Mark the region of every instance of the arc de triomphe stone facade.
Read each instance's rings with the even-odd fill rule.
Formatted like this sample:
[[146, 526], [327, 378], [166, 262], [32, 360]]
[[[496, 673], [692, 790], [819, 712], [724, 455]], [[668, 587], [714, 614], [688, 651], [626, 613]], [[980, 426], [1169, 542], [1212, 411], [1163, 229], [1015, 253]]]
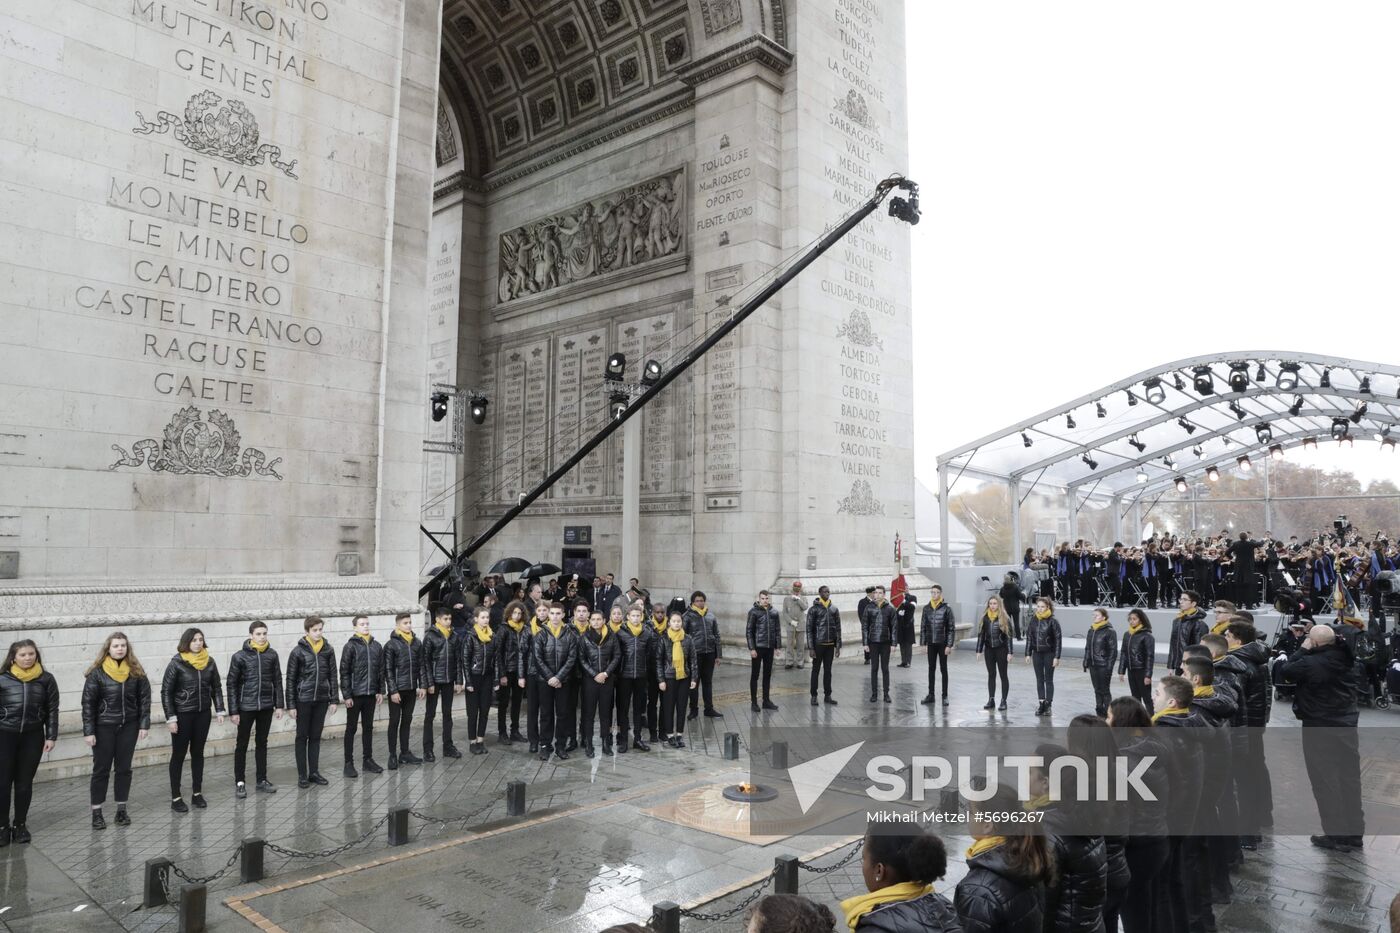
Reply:
[[[570, 452], [607, 404], [600, 373], [608, 353], [625, 352], [633, 380], [645, 358], [669, 359], [731, 312], [762, 280], [907, 164], [903, 4], [898, 0], [210, 0], [15, 0], [0, 13], [0, 117], [4, 330], [0, 337], [0, 624], [8, 638], [35, 636], [65, 688], [65, 734], [74, 729], [78, 679], [106, 630], [125, 626], [157, 677], [185, 625], [202, 625], [221, 664], [254, 619], [268, 619], [288, 647], [302, 615], [388, 614], [411, 605], [433, 555], [418, 526], [470, 536]], [[801, 577], [848, 589], [889, 576], [892, 539], [914, 529], [908, 229], [882, 215], [869, 220], [643, 413], [640, 576], [659, 594], [707, 589], [732, 633], [755, 590]], [[599, 570], [620, 570], [621, 433], [479, 554], [561, 561], [565, 526], [585, 526]], [[445, 440], [449, 424], [428, 419], [432, 383], [480, 388], [490, 401], [484, 425], [466, 424], [463, 456], [423, 452], [424, 440]], [[81, 743], [66, 737], [56, 757], [81, 757]]]

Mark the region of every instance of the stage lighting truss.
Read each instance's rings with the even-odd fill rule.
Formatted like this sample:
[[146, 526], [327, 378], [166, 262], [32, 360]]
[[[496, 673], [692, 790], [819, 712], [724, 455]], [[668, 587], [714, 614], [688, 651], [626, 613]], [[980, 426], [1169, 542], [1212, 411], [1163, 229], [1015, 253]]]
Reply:
[[465, 453], [465, 437], [466, 423], [469, 418], [474, 424], [481, 425], [485, 421], [489, 399], [483, 391], [473, 388], [459, 389], [456, 385], [434, 383], [431, 387], [431, 398], [433, 409], [433, 421], [438, 422], [444, 419], [437, 416], [441, 399], [444, 418], [450, 405], [451, 421], [448, 440], [424, 439], [422, 449], [426, 452], [453, 454]]

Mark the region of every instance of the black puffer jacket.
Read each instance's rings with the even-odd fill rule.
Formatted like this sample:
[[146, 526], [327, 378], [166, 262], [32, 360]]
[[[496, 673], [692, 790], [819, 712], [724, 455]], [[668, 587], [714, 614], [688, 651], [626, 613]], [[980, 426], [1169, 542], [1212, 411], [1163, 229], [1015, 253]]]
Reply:
[[746, 640], [749, 651], [782, 648], [782, 628], [780, 616], [776, 609], [760, 607], [757, 603], [749, 610], [746, 621]]
[[1168, 819], [1173, 835], [1191, 835], [1207, 831], [1208, 827], [1200, 818], [1202, 789], [1205, 773], [1206, 750], [1212, 737], [1207, 730], [1211, 728], [1200, 713], [1193, 710], [1185, 716], [1161, 715], [1156, 720], [1153, 731], [1166, 749], [1170, 785]]
[[984, 613], [980, 618], [976, 647], [976, 652], [980, 654], [987, 650], [995, 650], [1005, 647], [1009, 650], [1011, 646], [1011, 637], [1009, 627], [1010, 621], [1002, 611], [998, 620], [1005, 620], [1008, 624], [1008, 630], [1003, 631], [999, 622], [992, 622]]
[[1144, 730], [1120, 741], [1120, 752], [1127, 760], [1130, 772], [1135, 771], [1144, 759], [1153, 758], [1153, 763], [1141, 775], [1141, 779], [1156, 800], [1149, 802], [1136, 793], [1129, 796], [1128, 823], [1129, 835], [1133, 837], [1153, 837], [1167, 835], [1168, 818], [1172, 804], [1170, 761], [1167, 748], [1154, 735], [1155, 730]]
[[534, 672], [541, 680], [547, 682], [552, 678], [557, 678], [562, 682], [566, 680], [577, 665], [578, 635], [571, 625], [565, 624], [557, 637], [546, 627], [540, 627], [538, 631], [532, 635], [531, 643]]
[[1123, 675], [1129, 671], [1143, 671], [1150, 677], [1154, 668], [1155, 656], [1155, 638], [1150, 630], [1142, 629], [1135, 633], [1129, 629], [1123, 636], [1118, 672]]
[[1272, 698], [1268, 667], [1269, 651], [1261, 641], [1251, 641], [1230, 652], [1231, 656], [1237, 657], [1244, 661], [1250, 670], [1243, 680], [1242, 702], [1244, 709], [1244, 725], [1251, 727], [1263, 727], [1269, 722]]
[[111, 678], [99, 665], [90, 672], [85, 679], [81, 700], [83, 731], [84, 736], [95, 735], [97, 725], [119, 726], [137, 720], [139, 729], [146, 730], [150, 729], [151, 686], [147, 677], [130, 674], [124, 682], [119, 683]]
[[1057, 660], [1062, 657], [1062, 629], [1057, 619], [1052, 615], [1044, 620], [1037, 618], [1033, 614], [1028, 627], [1024, 654], [1028, 657], [1035, 653], [1052, 653]]
[[518, 680], [526, 677], [528, 668], [528, 644], [530, 632], [527, 621], [518, 632], [509, 623], [503, 624], [496, 631], [496, 677]]
[[1185, 649], [1200, 642], [1200, 638], [1208, 632], [1209, 628], [1204, 611], [1200, 607], [1196, 607], [1191, 614], [1173, 619], [1168, 649], [1167, 668], [1173, 672], [1180, 669]]
[[1327, 645], [1295, 652], [1286, 661], [1276, 662], [1273, 668], [1273, 683], [1295, 688], [1293, 710], [1296, 716], [1306, 724], [1342, 726], [1357, 726], [1359, 714], [1357, 705], [1353, 655], [1349, 647], [1340, 640]]
[[289, 709], [294, 708], [297, 703], [334, 702], [336, 698], [337, 674], [335, 651], [325, 639], [319, 652], [313, 652], [307, 639], [304, 635], [290, 651], [286, 672], [285, 700]]
[[1128, 839], [1126, 835], [1104, 836], [1107, 861], [1106, 867], [1107, 873], [1107, 900], [1120, 900], [1115, 895], [1126, 890], [1130, 886], [1131, 872], [1126, 856], [1126, 847]]
[[1101, 933], [1107, 888], [1107, 854], [1104, 836], [1071, 835], [1065, 831], [1071, 824], [1068, 813], [1055, 805], [1045, 809], [1042, 826], [1053, 846], [1057, 871], [1057, 882], [1047, 894], [1047, 928], [1059, 933]]
[[953, 610], [945, 600], [935, 606], [931, 603], [925, 605], [922, 612], [921, 623], [920, 644], [931, 647], [951, 648], [956, 644], [956, 628]]
[[894, 606], [887, 601], [882, 604], [875, 601], [868, 605], [860, 617], [862, 645], [893, 644], [896, 640], [897, 613]]
[[718, 658], [723, 656], [723, 648], [718, 625], [714, 612], [708, 609], [703, 616], [692, 607], [686, 610], [683, 616], [684, 630], [694, 641], [695, 649], [697, 654], [713, 655]]
[[650, 676], [654, 665], [654, 630], [649, 623], [643, 622], [640, 635], [633, 635], [627, 624], [622, 625], [617, 634], [620, 653], [620, 661], [616, 676], [620, 678], [635, 679], [644, 679]]
[[261, 710], [284, 708], [284, 700], [281, 665], [278, 653], [270, 645], [260, 653], [254, 649], [250, 640], [245, 640], [244, 646], [232, 655], [226, 679], [230, 714], [254, 713]]
[[1252, 671], [1251, 666], [1242, 658], [1234, 654], [1227, 654], [1213, 661], [1215, 685], [1218, 691], [1223, 686], [1228, 688], [1233, 695], [1236, 706], [1228, 724], [1234, 726], [1244, 726], [1245, 708], [1244, 697]]
[[965, 933], [1042, 933], [1045, 904], [1045, 890], [1038, 880], [1030, 878], [1008, 863], [1005, 845], [978, 854], [967, 861], [967, 874], [957, 885], [954, 900], [955, 909]]
[[450, 636], [446, 636], [434, 625], [429, 625], [423, 639], [424, 645], [423, 660], [425, 672], [425, 682], [430, 685], [443, 684], [463, 684], [460, 632], [452, 628]]
[[52, 674], [46, 671], [27, 683], [19, 681], [6, 669], [0, 676], [0, 731], [10, 733], [23, 732], [38, 728], [43, 728], [45, 739], [54, 741], [58, 739], [59, 693], [57, 683]]
[[578, 663], [586, 679], [593, 680], [600, 673], [606, 673], [610, 682], [615, 677], [621, 658], [621, 640], [605, 626], [600, 641], [594, 641], [595, 636], [591, 629], [578, 638]]
[[952, 904], [944, 897], [935, 893], [930, 893], [908, 900], [894, 902], [880, 906], [862, 916], [855, 927], [855, 933], [960, 933], [963, 929]]
[[494, 634], [489, 634], [487, 640], [483, 642], [477, 633], [474, 625], [461, 633], [459, 645], [461, 649], [461, 664], [464, 676], [468, 683], [475, 679], [494, 677], [494, 672], [497, 654], [496, 642]]
[[426, 687], [422, 657], [423, 649], [423, 639], [415, 637], [410, 645], [396, 630], [388, 639], [384, 649], [384, 677], [386, 694], [410, 692]]
[[1083, 669], [1087, 670], [1092, 667], [1112, 671], [1118, 659], [1118, 639], [1114, 627], [1109, 623], [1097, 629], [1091, 626], [1086, 636], [1085, 651], [1083, 659]]
[[383, 693], [383, 645], [371, 637], [368, 642], [353, 634], [342, 651], [340, 662], [340, 685], [341, 699], [350, 699], [357, 696], [371, 696]]
[[831, 644], [840, 647], [842, 640], [840, 613], [834, 603], [824, 606], [818, 598], [808, 609], [806, 619], [806, 643], [809, 651], [826, 644]]
[[202, 671], [197, 670], [177, 653], [167, 665], [163, 678], [161, 693], [163, 713], [167, 721], [175, 719], [178, 713], [194, 713], [212, 709], [222, 714], [224, 710], [223, 685], [220, 678], [216, 661], [211, 657]]
[[[677, 676], [673, 660], [674, 652], [673, 648], [674, 644], [667, 635], [658, 640], [658, 645], [656, 654], [657, 674], [659, 681], [673, 680]], [[694, 639], [687, 635], [681, 643], [687, 680], [693, 682], [698, 680], [697, 656]]]

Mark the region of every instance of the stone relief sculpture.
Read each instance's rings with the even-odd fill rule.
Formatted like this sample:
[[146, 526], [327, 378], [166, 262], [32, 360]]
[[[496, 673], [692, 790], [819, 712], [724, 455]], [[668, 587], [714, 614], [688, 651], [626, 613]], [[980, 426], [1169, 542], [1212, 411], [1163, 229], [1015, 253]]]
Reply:
[[874, 497], [872, 488], [867, 480], [856, 480], [853, 484], [850, 494], [839, 501], [837, 512], [858, 516], [884, 515], [884, 505]]
[[683, 247], [683, 195], [680, 189], [683, 174], [678, 170], [585, 203], [502, 234], [499, 241], [498, 300], [503, 303], [641, 265], [677, 254]]
[[242, 101], [224, 100], [216, 92], [206, 90], [192, 96], [187, 102], [183, 117], [163, 110], [159, 112], [155, 121], [147, 121], [139, 110], [135, 115], [140, 124], [132, 132], [141, 135], [171, 133], [177, 140], [193, 151], [249, 166], [259, 166], [267, 162], [294, 180], [297, 176], [293, 170], [297, 160], [281, 161], [281, 147], [260, 142], [260, 134], [256, 118]]
[[849, 89], [845, 98], [838, 98], [834, 104], [833, 109], [844, 115], [859, 127], [868, 130], [873, 130], [876, 126], [876, 121], [870, 110], [865, 97], [854, 89]]
[[707, 36], [712, 37], [718, 33], [740, 24], [742, 20], [742, 10], [739, 0], [701, 0], [702, 16]]
[[121, 457], [108, 468], [147, 466], [151, 471], [179, 474], [200, 474], [227, 477], [241, 477], [256, 474], [282, 480], [275, 468], [282, 458], [275, 458], [268, 462], [266, 454], [257, 448], [241, 448], [241, 438], [232, 419], [219, 410], [212, 410], [205, 421], [201, 419], [200, 408], [189, 406], [178, 412], [164, 430], [162, 439], [147, 438], [134, 443], [129, 454], [120, 444], [111, 446]]
[[837, 338], [844, 338], [854, 345], [862, 347], [874, 347], [879, 350], [883, 351], [883, 341], [875, 333], [869, 316], [862, 310], [857, 308], [852, 310], [845, 323], [840, 325], [837, 332]]

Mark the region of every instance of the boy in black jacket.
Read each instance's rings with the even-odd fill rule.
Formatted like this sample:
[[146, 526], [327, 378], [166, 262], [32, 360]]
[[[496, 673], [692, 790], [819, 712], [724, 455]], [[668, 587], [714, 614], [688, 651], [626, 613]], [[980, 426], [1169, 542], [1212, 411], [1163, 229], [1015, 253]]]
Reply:
[[424, 731], [424, 761], [431, 762], [436, 760], [433, 748], [433, 722], [440, 702], [442, 711], [443, 757], [460, 758], [462, 753], [453, 745], [452, 730], [452, 706], [454, 696], [465, 692], [461, 660], [461, 640], [452, 623], [453, 613], [450, 606], [439, 606], [434, 613], [434, 621], [425, 634], [423, 658], [425, 682], [428, 694], [425, 708]]
[[239, 799], [246, 798], [246, 755], [250, 735], [255, 735], [255, 771], [257, 792], [275, 793], [277, 789], [267, 778], [268, 735], [273, 718], [281, 718], [284, 705], [282, 671], [278, 654], [269, 644], [267, 625], [262, 621], [253, 621], [249, 627], [249, 638], [241, 649], [234, 653], [229, 666], [226, 689], [231, 720], [237, 729], [234, 763], [236, 785], [235, 796]]
[[357, 615], [352, 619], [353, 633], [342, 652], [340, 660], [340, 687], [342, 699], [347, 710], [347, 722], [344, 737], [344, 776], [348, 778], [359, 777], [353, 762], [354, 743], [357, 727], [362, 729], [362, 766], [365, 772], [375, 774], [382, 773], [382, 768], [374, 761], [372, 732], [375, 713], [378, 705], [383, 702], [383, 646], [370, 635], [370, 619], [364, 615]]

